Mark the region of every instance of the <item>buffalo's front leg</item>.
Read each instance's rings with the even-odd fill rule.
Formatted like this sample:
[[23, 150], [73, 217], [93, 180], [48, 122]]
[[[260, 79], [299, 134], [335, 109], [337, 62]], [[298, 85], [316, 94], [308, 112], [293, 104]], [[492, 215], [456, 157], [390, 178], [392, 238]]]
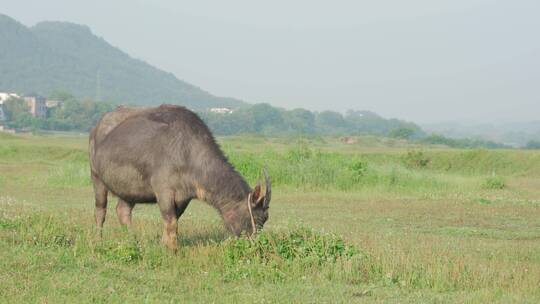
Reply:
[[164, 225], [162, 241], [168, 248], [174, 251], [177, 249], [177, 240], [176, 236], [177, 232], [177, 213], [176, 208], [174, 191], [163, 191], [157, 194], [158, 203], [161, 213]]

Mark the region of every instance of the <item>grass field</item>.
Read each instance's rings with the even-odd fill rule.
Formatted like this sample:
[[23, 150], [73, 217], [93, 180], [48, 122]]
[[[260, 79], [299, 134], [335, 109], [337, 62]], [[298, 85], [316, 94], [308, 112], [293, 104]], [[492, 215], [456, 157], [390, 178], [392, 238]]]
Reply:
[[86, 138], [63, 136], [13, 136], [0, 133], [0, 303], [170, 302], [299, 303], [338, 303], [342, 302], [381, 303], [536, 303], [540, 302], [540, 152], [518, 150], [453, 150], [442, 147], [417, 146], [395, 140], [361, 137], [357, 144], [347, 145], [333, 138], [282, 138], [230, 137], [218, 139], [231, 161], [253, 185], [262, 167], [267, 167], [273, 179], [273, 193], [269, 219], [264, 233], [254, 240], [229, 238], [216, 212], [205, 204], [194, 201], [180, 220], [179, 237], [180, 250], [174, 255], [160, 245], [161, 221], [156, 205], [139, 205], [134, 210], [134, 231], [128, 231], [119, 226], [114, 210], [115, 201], [111, 199], [103, 239], [96, 238], [93, 221], [93, 194], [89, 179]]

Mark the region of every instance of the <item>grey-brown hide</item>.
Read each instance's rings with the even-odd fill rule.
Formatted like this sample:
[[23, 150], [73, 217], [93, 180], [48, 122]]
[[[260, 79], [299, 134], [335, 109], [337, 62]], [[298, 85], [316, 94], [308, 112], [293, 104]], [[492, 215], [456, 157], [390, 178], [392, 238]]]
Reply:
[[91, 174], [94, 187], [96, 208], [96, 224], [101, 229], [105, 219], [107, 203], [107, 193], [111, 192], [119, 198], [116, 210], [121, 224], [131, 225], [131, 212], [136, 203], [158, 203], [164, 223], [163, 242], [170, 248], [176, 248], [177, 221], [194, 197], [207, 202], [216, 208], [223, 218], [227, 228], [238, 236], [241, 232], [253, 233], [248, 204], [250, 204], [256, 227], [261, 228], [268, 218], [268, 210], [270, 199], [270, 182], [266, 175], [266, 188], [264, 193], [260, 183], [252, 190], [240, 174], [230, 165], [207, 127], [196, 114], [181, 106], [163, 105], [156, 108], [134, 108], [120, 107], [104, 116], [90, 134], [89, 147]]

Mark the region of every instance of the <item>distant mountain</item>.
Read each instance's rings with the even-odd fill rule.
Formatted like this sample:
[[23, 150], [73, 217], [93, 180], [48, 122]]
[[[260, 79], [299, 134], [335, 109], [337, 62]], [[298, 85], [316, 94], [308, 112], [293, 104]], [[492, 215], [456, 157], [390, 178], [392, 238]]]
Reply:
[[423, 124], [422, 127], [425, 131], [435, 133], [454, 138], [478, 138], [497, 142], [518, 147], [525, 146], [530, 140], [540, 140], [540, 121], [536, 121], [495, 123], [485, 123], [481, 124], [477, 123], [451, 122], [428, 124]]
[[0, 91], [12, 91], [22, 93], [38, 93], [46, 96], [55, 91], [67, 91], [80, 98], [88, 97], [105, 101], [142, 105], [149, 105], [165, 103], [181, 104], [193, 109], [201, 110], [212, 107], [229, 107], [234, 108], [242, 106], [243, 102], [237, 99], [217, 97], [197, 87], [178, 79], [172, 74], [156, 68], [140, 60], [135, 59], [118, 49], [112, 46], [103, 39], [94, 35], [88, 27], [64, 22], [42, 22], [30, 28], [5, 15], [0, 14]]

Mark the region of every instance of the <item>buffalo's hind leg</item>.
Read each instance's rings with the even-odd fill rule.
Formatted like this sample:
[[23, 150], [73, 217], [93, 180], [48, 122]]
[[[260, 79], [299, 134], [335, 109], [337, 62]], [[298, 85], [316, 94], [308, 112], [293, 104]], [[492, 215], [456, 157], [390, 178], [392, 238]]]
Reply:
[[119, 197], [116, 209], [117, 214], [120, 224], [129, 227], [127, 228], [131, 228], [132, 220], [132, 212], [134, 205], [135, 204], [126, 201], [120, 198]]
[[105, 185], [96, 175], [92, 174], [92, 178], [93, 186], [95, 194], [95, 219], [99, 234], [101, 237], [103, 225], [105, 220], [107, 208], [107, 199], [108, 191]]

